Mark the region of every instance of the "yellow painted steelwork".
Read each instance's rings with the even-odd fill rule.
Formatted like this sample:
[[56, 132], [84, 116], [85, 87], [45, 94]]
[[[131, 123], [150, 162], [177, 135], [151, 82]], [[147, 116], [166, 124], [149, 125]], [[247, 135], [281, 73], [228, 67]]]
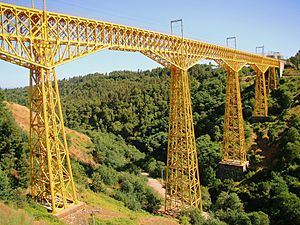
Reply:
[[267, 90], [268, 94], [271, 90], [277, 89], [277, 78], [276, 69], [275, 67], [271, 67], [270, 69], [269, 67], [268, 80], [268, 92]]
[[196, 207], [200, 208], [202, 211], [202, 203], [201, 196], [197, 155], [194, 132], [193, 119], [188, 76], [187, 70], [184, 70], [176, 68], [171, 68], [170, 99], [169, 129], [168, 146], [168, 152], [166, 176], [166, 185], [165, 208], [166, 211], [175, 210], [180, 210], [181, 208]]
[[[280, 66], [279, 60], [237, 50], [175, 36], [150, 31], [116, 24], [50, 12], [44, 12], [39, 10], [1, 3], [0, 5], [1, 17], [1, 42], [0, 57], [4, 60], [29, 68], [36, 66], [41, 67], [53, 67], [84, 56], [103, 49], [131, 51], [138, 51], [148, 56], [166, 67], [174, 66], [183, 69], [187, 69], [198, 62], [200, 59], [225, 60], [232, 60], [247, 64], [261, 64], [276, 67]], [[45, 28], [51, 50], [51, 60], [47, 66], [39, 62], [34, 52], [39, 47], [35, 45], [44, 41], [42, 28]]]
[[264, 117], [268, 116], [268, 105], [266, 83], [265, 74], [266, 76], [266, 71], [268, 70], [268, 66], [266, 65], [256, 65], [255, 64], [254, 69], [256, 73], [255, 90], [254, 115], [256, 117]]
[[228, 61], [224, 60], [222, 61], [218, 60], [217, 62], [225, 69], [227, 73], [226, 90], [226, 102], [225, 106], [224, 129], [223, 143], [222, 154], [222, 159], [221, 163], [228, 164], [239, 165], [243, 165], [247, 162], [246, 153], [246, 149], [244, 129], [244, 122], [242, 112], [242, 106], [240, 88], [239, 76], [238, 72], [245, 64], [232, 61]]
[[171, 69], [171, 92], [169, 127], [166, 199], [166, 210], [172, 210], [190, 206], [201, 207], [201, 200], [198, 167], [190, 97], [187, 70], [201, 59], [208, 59], [223, 63], [227, 67], [228, 75], [228, 85], [227, 89], [225, 133], [224, 146], [231, 150], [224, 154], [228, 158], [244, 160], [244, 156], [235, 153], [241, 149], [233, 149], [234, 141], [243, 149], [244, 143], [239, 87], [237, 71], [246, 64], [253, 66], [258, 65], [280, 68], [279, 60], [237, 50], [166, 34], [110, 23], [12, 5], [0, 3], [0, 59], [28, 68], [31, 72], [30, 117], [30, 138], [32, 181], [32, 194], [46, 204], [54, 212], [60, 208], [66, 208], [70, 201], [76, 203], [76, 196], [65, 135], [55, 72], [54, 67], [104, 49], [139, 52], [152, 59], [162, 65]]
[[77, 203], [75, 188], [72, 173], [64, 125], [56, 76], [54, 68], [50, 70], [42, 68], [30, 70], [30, 129], [31, 173], [31, 180], [32, 196], [36, 196], [39, 201], [45, 206], [56, 213], [57, 209], [64, 208], [73, 203]]

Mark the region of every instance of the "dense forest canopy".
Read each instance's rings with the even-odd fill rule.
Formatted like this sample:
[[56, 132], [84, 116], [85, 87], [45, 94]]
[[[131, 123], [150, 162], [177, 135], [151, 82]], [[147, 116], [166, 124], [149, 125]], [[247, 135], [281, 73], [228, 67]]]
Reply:
[[[253, 70], [249, 67], [244, 68], [240, 73], [242, 99], [248, 157], [250, 161], [250, 168], [245, 178], [240, 182], [218, 179], [216, 173], [221, 156], [226, 84], [226, 74], [221, 68], [210, 64], [193, 66], [189, 71], [191, 93], [195, 131], [204, 205], [204, 209], [210, 213], [211, 218], [205, 221], [197, 211], [183, 212], [179, 217], [182, 224], [273, 224], [300, 224], [300, 181], [300, 101], [299, 96], [300, 78], [281, 78], [279, 88], [269, 93], [269, 119], [263, 122], [252, 122], [255, 87]], [[153, 177], [160, 177], [165, 167], [166, 160], [169, 102], [170, 73], [168, 69], [157, 68], [152, 70], [134, 72], [130, 71], [116, 71], [109, 74], [93, 74], [60, 80], [59, 85], [63, 111], [66, 126], [84, 133], [91, 137], [94, 145], [92, 154], [97, 166], [85, 165], [73, 160], [72, 165], [77, 183], [81, 183], [95, 192], [104, 192], [125, 203], [127, 207], [136, 210], [143, 209], [152, 212], [158, 209], [160, 201], [145, 184], [145, 180], [139, 175], [142, 170], [148, 171]], [[7, 143], [3, 142], [5, 147], [1, 148], [0, 186], [15, 187], [24, 187], [29, 184], [24, 181], [28, 178], [23, 167], [7, 155], [22, 158], [25, 162], [28, 156], [22, 132], [12, 138], [11, 132], [17, 130], [1, 99], [1, 124], [10, 123], [11, 130], [2, 130], [2, 140], [11, 140]], [[3, 91], [8, 101], [13, 101], [26, 106], [29, 106], [28, 87]], [[24, 173], [24, 176], [13, 176], [14, 172], [4, 173], [8, 170]], [[0, 192], [0, 198], [5, 199], [7, 194]]]

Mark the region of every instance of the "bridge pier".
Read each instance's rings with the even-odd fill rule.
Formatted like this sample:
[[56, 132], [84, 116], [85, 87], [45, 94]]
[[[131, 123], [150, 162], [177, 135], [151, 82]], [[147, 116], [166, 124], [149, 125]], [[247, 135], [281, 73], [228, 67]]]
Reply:
[[226, 92], [225, 117], [224, 118], [224, 131], [222, 153], [222, 159], [219, 165], [217, 175], [222, 179], [233, 178], [231, 179], [237, 180], [241, 179], [246, 171], [249, 164], [247, 160], [246, 151], [246, 147], [244, 129], [244, 122], [242, 112], [242, 106], [240, 88], [239, 76], [238, 72], [244, 65], [244, 64], [232, 61], [216, 61], [227, 71]]
[[202, 211], [202, 205], [198, 164], [194, 130], [190, 91], [188, 79], [188, 71], [173, 67], [171, 69], [170, 98], [169, 126], [168, 143], [167, 165], [166, 172], [166, 188], [165, 211], [178, 211], [185, 208], [194, 207], [200, 208]]
[[268, 68], [268, 66], [256, 65], [255, 64], [254, 69], [256, 73], [255, 90], [255, 97], [254, 110], [253, 119], [258, 121], [263, 120], [268, 116], [268, 105], [266, 83], [265, 75]]
[[40, 68], [30, 69], [30, 151], [31, 173], [31, 187], [32, 197], [36, 199], [50, 211], [55, 214], [60, 209], [68, 208], [69, 205], [77, 202], [70, 161], [64, 125], [56, 76], [54, 68], [50, 69]]
[[277, 89], [277, 79], [276, 68], [274, 67], [270, 67], [268, 71], [268, 78], [267, 93], [270, 93], [272, 90]]

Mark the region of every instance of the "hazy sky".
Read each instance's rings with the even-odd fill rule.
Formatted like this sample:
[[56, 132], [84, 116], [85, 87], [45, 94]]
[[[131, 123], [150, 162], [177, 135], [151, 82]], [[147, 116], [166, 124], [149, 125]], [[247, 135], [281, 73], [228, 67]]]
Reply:
[[[225, 46], [226, 37], [237, 36], [237, 48], [244, 51], [255, 52], [255, 47], [265, 45], [265, 52], [272, 51], [280, 51], [284, 57], [289, 57], [295, 54], [300, 48], [300, 0], [185, 0], [116, 0], [47, 0], [47, 10], [85, 17], [143, 28], [166, 33], [170, 33], [170, 20], [181, 18], [183, 19], [185, 37]], [[130, 53], [105, 50], [61, 66], [56, 69], [59, 79], [96, 72], [110, 72], [114, 70], [126, 70], [149, 69], [161, 66], [138, 53]], [[0, 60], [0, 88], [7, 88], [27, 86], [29, 82], [29, 70], [5, 62]], [[7, 0], [3, 2], [27, 6], [31, 6], [31, 0]], [[42, 8], [42, 0], [35, 1], [36, 8]]]

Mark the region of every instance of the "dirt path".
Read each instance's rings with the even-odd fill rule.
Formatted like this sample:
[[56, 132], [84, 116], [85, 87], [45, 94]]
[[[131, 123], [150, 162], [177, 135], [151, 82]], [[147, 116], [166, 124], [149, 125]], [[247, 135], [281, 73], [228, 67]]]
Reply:
[[164, 199], [165, 197], [165, 188], [163, 188], [162, 184], [156, 179], [150, 177], [149, 174], [149, 173], [144, 172], [140, 174], [144, 176], [148, 179], [147, 185], [149, 186], [156, 192]]
[[168, 218], [158, 217], [157, 218], [153, 217], [151, 218], [146, 218], [138, 219], [138, 224], [141, 225], [179, 225], [179, 224], [176, 220], [172, 220]]

